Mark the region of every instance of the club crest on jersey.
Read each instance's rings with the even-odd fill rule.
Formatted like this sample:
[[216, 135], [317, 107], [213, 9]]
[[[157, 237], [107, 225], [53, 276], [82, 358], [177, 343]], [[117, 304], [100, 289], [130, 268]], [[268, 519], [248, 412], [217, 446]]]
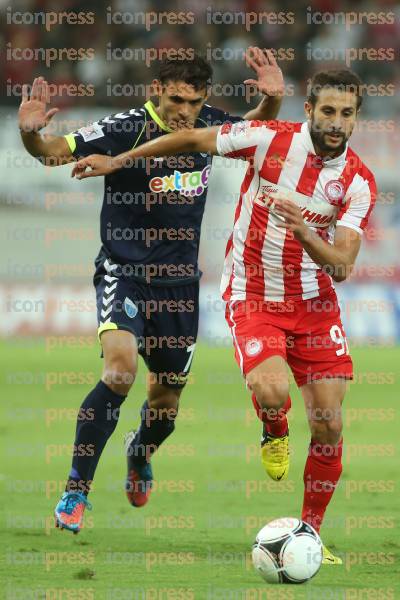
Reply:
[[138, 309], [134, 302], [127, 297], [125, 297], [124, 304], [124, 310], [129, 318], [134, 318], [137, 314], [138, 313]]
[[103, 127], [101, 126], [96, 122], [91, 125], [84, 127], [80, 128], [78, 131], [82, 136], [85, 142], [100, 138], [100, 137], [104, 137], [104, 134]]
[[247, 356], [252, 357], [257, 355], [261, 352], [263, 348], [263, 344], [262, 341], [256, 338], [250, 338], [246, 343], [245, 347], [245, 351]]
[[331, 180], [326, 183], [324, 190], [326, 196], [331, 205], [338, 206], [343, 205], [344, 201], [345, 191], [344, 186], [342, 182], [338, 180]]
[[231, 134], [234, 136], [239, 135], [246, 132], [250, 127], [248, 121], [240, 121], [235, 123], [234, 123], [231, 130]]

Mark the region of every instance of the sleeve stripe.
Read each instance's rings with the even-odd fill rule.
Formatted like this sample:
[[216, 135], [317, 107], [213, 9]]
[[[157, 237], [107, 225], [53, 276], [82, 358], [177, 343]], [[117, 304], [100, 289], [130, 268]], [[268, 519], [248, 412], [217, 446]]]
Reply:
[[68, 144], [70, 150], [72, 154], [75, 152], [76, 148], [76, 141], [75, 136], [71, 133], [64, 136]]
[[371, 212], [375, 205], [376, 201], [377, 191], [377, 187], [374, 179], [368, 181], [368, 183], [370, 194], [370, 202], [368, 210], [366, 214], [362, 220], [360, 226], [363, 228], [367, 225]]
[[253, 156], [254, 156], [257, 146], [254, 146], [254, 145], [247, 148], [232, 151], [225, 154], [225, 157], [232, 158], [242, 158], [249, 159]]
[[217, 153], [221, 156], [225, 156], [231, 158], [240, 158], [244, 160], [248, 160], [256, 154], [262, 153], [262, 161], [260, 156], [260, 163], [261, 165], [272, 139], [273, 139], [277, 132], [265, 126], [267, 122], [259, 121], [243, 121], [233, 124], [230, 122], [226, 122], [219, 128], [216, 141]]
[[377, 192], [376, 185], [373, 175], [361, 164], [361, 168], [356, 172], [352, 181], [347, 190], [348, 200], [345, 205], [340, 211], [337, 217], [337, 225], [349, 226], [354, 225], [355, 231], [364, 230], [367, 225], [371, 213], [375, 205]]

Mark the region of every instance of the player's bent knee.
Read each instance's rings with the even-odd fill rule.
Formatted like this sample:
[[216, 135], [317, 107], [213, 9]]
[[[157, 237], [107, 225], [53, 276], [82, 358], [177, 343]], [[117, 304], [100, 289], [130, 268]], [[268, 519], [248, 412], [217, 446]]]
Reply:
[[314, 440], [322, 444], [336, 445], [340, 440], [342, 436], [342, 421], [337, 419], [336, 420], [316, 421], [311, 421], [311, 432], [313, 440]]
[[101, 339], [104, 357], [104, 366], [102, 380], [116, 393], [122, 395], [127, 395], [135, 379], [137, 370], [138, 356], [137, 342], [135, 336], [130, 332], [123, 330], [111, 330], [103, 332]]
[[255, 394], [257, 402], [261, 408], [268, 408], [278, 410], [285, 404], [289, 393], [289, 385], [284, 382], [280, 383], [265, 385], [257, 382], [249, 386], [253, 393]]
[[135, 380], [137, 369], [137, 362], [134, 356], [121, 355], [116, 354], [110, 357], [109, 357], [104, 366], [103, 375], [102, 379], [114, 392], [126, 396]]

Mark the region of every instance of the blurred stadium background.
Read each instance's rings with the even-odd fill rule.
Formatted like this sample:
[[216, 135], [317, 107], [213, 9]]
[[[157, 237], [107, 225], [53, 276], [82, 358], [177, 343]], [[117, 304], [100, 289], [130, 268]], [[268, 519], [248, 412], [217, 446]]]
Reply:
[[[241, 55], [249, 45], [276, 48], [288, 91], [279, 117], [301, 121], [308, 78], [318, 69], [347, 63], [370, 86], [351, 145], [376, 175], [379, 194], [352, 280], [338, 286], [345, 326], [360, 373], [395, 370], [400, 339], [400, 206], [399, 153], [400, 7], [397, 1], [358, 2], [325, 0], [292, 2], [256, 0], [204, 3], [193, 0], [149, 2], [143, 0], [87, 1], [64, 0], [61, 10], [48, 0], [17, 0], [11, 4], [1, 0], [2, 85], [0, 112], [2, 127], [0, 149], [0, 353], [5, 366], [0, 384], [7, 448], [5, 455], [6, 492], [30, 476], [38, 483], [31, 488], [42, 491], [43, 478], [62, 478], [69, 460], [65, 455], [44, 466], [43, 443], [70, 443], [75, 421], [69, 417], [48, 426], [40, 410], [67, 405], [74, 412], [83, 394], [82, 387], [71, 389], [71, 385], [45, 388], [39, 376], [47, 370], [91, 368], [97, 378], [101, 366], [95, 346], [96, 318], [92, 284], [93, 260], [99, 248], [99, 218], [102, 196], [102, 180], [73, 181], [69, 178], [71, 167], [44, 168], [24, 151], [16, 126], [22, 83], [31, 83], [35, 76], [44, 75], [53, 87], [52, 105], [61, 109], [48, 131], [63, 134], [105, 115], [144, 104], [158, 54], [165, 49], [195, 49], [211, 59], [215, 71], [211, 103], [242, 115], [248, 108], [242, 81], [251, 76]], [[258, 425], [252, 422], [252, 437], [242, 422], [245, 393], [233, 356], [218, 289], [222, 262], [244, 164], [215, 158], [203, 227], [200, 263], [202, 270], [201, 323], [196, 385], [185, 393], [185, 405], [201, 412], [195, 424], [184, 423], [176, 440], [195, 441], [201, 456], [193, 459], [194, 478], [204, 484], [201, 497], [190, 500], [200, 515], [208, 501], [207, 490], [212, 490], [216, 511], [196, 534], [224, 550], [223, 538], [247, 550], [249, 532], [234, 526], [219, 527], [229, 502], [231, 514], [244, 515], [250, 500], [224, 488], [209, 487], [207, 456], [219, 456], [211, 477], [248, 478], [248, 463], [232, 449], [234, 460], [229, 459], [232, 427], [241, 444], [257, 441]], [[123, 478], [120, 441], [111, 440], [104, 468], [99, 469], [99, 488], [108, 492], [95, 495], [97, 515], [113, 548], [132, 549], [132, 532], [123, 528], [111, 531], [105, 501], [113, 493], [117, 504], [122, 503], [119, 477]], [[13, 515], [51, 513], [59, 489], [58, 481], [50, 496], [12, 496], [11, 520], [6, 521], [6, 533], [11, 535], [10, 549], [38, 547], [40, 539], [19, 538]], [[389, 378], [383, 386], [371, 388], [366, 385], [352, 386], [352, 407], [375, 410], [376, 405], [394, 409], [398, 389]], [[352, 424], [353, 441], [360, 443], [394, 440], [394, 430], [381, 423], [378, 430], [372, 417], [362, 421]], [[94, 48], [91, 60], [35, 60], [32, 48]], [[36, 14], [55, 11], [93, 12], [92, 25], [55, 24], [46, 28]], [[360, 455], [351, 475], [366, 478], [395, 476], [394, 460], [370, 462]], [[146, 24], [143, 15], [162, 11], [192, 14], [193, 25]], [[237, 581], [243, 583], [236, 564], [221, 563], [216, 572], [209, 558], [203, 559], [214, 584]], [[155, 537], [159, 548], [192, 543], [192, 532], [175, 532], [173, 537], [162, 531], [144, 539], [150, 551]], [[265, 13], [293, 13], [293, 24], [246, 23], [244, 15]], [[353, 12], [394, 15], [383, 24], [351, 24], [342, 17]], [[301, 471], [308, 438], [304, 418], [300, 414], [302, 445], [292, 471], [301, 497]], [[328, 525], [330, 538], [352, 550], [341, 524], [334, 520]], [[278, 598], [362, 598], [355, 595], [331, 595], [326, 587], [305, 595], [285, 595]], [[359, 509], [379, 515], [387, 504], [366, 494]], [[125, 409], [120, 434], [136, 416], [142, 383], [133, 403]], [[21, 570], [15, 577], [27, 585], [18, 597], [7, 587], [7, 598], [29, 598], [29, 571]], [[359, 531], [358, 548], [362, 548], [364, 534], [370, 547], [382, 540], [381, 531]], [[341, 517], [358, 508], [343, 497], [332, 511]], [[387, 49], [389, 60], [379, 60], [357, 53], [361, 49]], [[87, 336], [84, 349], [56, 342], [66, 336]], [[174, 499], [159, 504], [154, 500], [149, 515], [175, 509]], [[293, 509], [293, 494], [285, 494], [271, 512]], [[253, 534], [268, 512], [259, 501], [249, 510], [259, 511]], [[206, 595], [205, 591], [195, 598], [268, 598], [263, 596]], [[34, 581], [46, 584], [49, 569], [34, 570]], [[121, 581], [134, 581], [136, 571], [120, 567]], [[187, 476], [188, 461], [177, 458], [178, 476]], [[211, 384], [235, 384], [215, 389], [220, 403], [214, 407]], [[66, 93], [64, 85], [84, 86], [80, 95]], [[65, 569], [61, 564], [52, 571], [63, 585]], [[172, 460], [163, 456], [157, 459], [162, 474]], [[159, 583], [171, 581], [171, 570], [164, 566]], [[229, 427], [221, 431], [222, 409], [228, 411]], [[395, 546], [390, 529], [384, 533], [388, 550]], [[52, 548], [64, 549], [65, 542], [52, 537]], [[32, 448], [32, 459], [26, 468], [26, 448]], [[138, 598], [143, 596], [112, 595], [106, 598]], [[387, 577], [392, 575], [391, 567], [379, 569]], [[153, 573], [146, 573], [144, 581], [152, 584]], [[357, 58], [349, 59], [348, 49], [356, 50]], [[12, 58], [16, 47], [25, 58]], [[87, 531], [87, 539], [95, 539], [96, 531]], [[325, 572], [317, 581], [331, 582]], [[264, 478], [257, 464], [254, 477]], [[47, 537], [41, 542], [44, 552], [48, 546]], [[373, 579], [373, 585], [383, 585], [384, 580]], [[183, 502], [178, 510], [192, 510]], [[203, 578], [193, 567], [193, 577]], [[212, 437], [205, 441], [204, 430]], [[364, 575], [371, 578], [371, 567]]]

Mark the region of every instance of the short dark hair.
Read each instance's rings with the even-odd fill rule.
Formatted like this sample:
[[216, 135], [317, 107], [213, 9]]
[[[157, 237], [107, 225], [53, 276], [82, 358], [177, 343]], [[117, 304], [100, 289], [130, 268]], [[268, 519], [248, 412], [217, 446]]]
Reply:
[[315, 74], [314, 75], [309, 85], [307, 101], [314, 107], [315, 107], [318, 97], [320, 91], [329, 87], [333, 87], [343, 91], [355, 93], [357, 97], [357, 110], [359, 109], [362, 103], [362, 92], [363, 84], [360, 78], [352, 71], [348, 69], [343, 69], [339, 70], [332, 70], [320, 71]]
[[196, 91], [205, 88], [211, 85], [212, 77], [212, 67], [206, 60], [199, 55], [194, 55], [193, 59], [164, 59], [159, 65], [156, 75], [157, 78], [163, 85], [169, 81], [182, 81], [193, 86]]

